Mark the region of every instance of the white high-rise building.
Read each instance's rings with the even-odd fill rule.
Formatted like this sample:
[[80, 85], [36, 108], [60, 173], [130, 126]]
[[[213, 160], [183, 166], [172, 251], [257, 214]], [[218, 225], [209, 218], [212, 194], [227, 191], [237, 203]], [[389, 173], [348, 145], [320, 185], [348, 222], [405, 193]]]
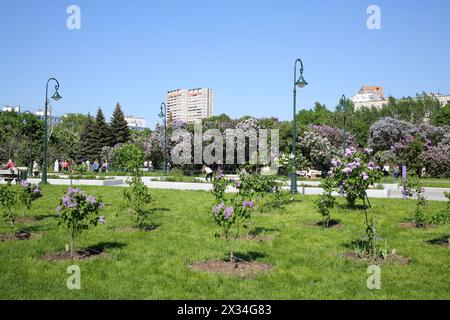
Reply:
[[198, 88], [194, 89], [180, 89], [169, 91], [167, 94], [167, 113], [166, 118], [167, 122], [179, 120], [189, 123], [193, 123], [205, 118], [208, 118], [214, 115], [214, 106], [215, 104], [214, 93], [212, 89], [204, 88]]

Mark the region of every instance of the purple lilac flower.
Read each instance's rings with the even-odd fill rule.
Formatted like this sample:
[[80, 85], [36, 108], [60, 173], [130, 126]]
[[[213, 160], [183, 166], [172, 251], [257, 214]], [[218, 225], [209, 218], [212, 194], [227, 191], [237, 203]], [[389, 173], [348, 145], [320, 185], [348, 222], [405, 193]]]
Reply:
[[73, 202], [71, 197], [69, 196], [67, 196], [63, 198], [63, 205], [67, 208], [75, 208], [77, 207], [76, 203]]
[[369, 162], [368, 165], [368, 169], [372, 171], [375, 169], [375, 164], [373, 162]]
[[365, 148], [364, 151], [364, 153], [368, 154], [366, 155], [371, 155], [373, 153], [373, 149], [369, 148]]
[[224, 214], [224, 219], [227, 220], [231, 217], [234, 211], [235, 210], [231, 207], [227, 207], [226, 209], [225, 207]]
[[348, 175], [349, 174], [353, 171], [351, 168], [347, 167], [343, 169], [343, 172]]
[[214, 215], [218, 215], [221, 210], [225, 207], [223, 201], [222, 203], [217, 205], [213, 207], [213, 212], [216, 214]]
[[219, 170], [217, 176], [218, 179], [222, 179], [224, 176], [224, 174], [222, 170]]
[[105, 224], [106, 221], [104, 216], [99, 216], [98, 222], [101, 224]]
[[100, 202], [99, 205], [99, 209], [103, 209], [105, 205], [103, 202]]
[[331, 166], [333, 167], [337, 167], [338, 165], [338, 160], [334, 159], [332, 160], [331, 161]]
[[62, 208], [63, 207], [59, 206], [56, 208], [56, 212], [59, 213], [61, 212]]
[[31, 184], [27, 181], [25, 180], [21, 182], [21, 186], [24, 188], [28, 188], [30, 185]]
[[243, 206], [243, 208], [250, 208], [250, 209], [254, 207], [254, 201], [252, 200], [250, 201], [244, 201]]
[[356, 153], [356, 149], [353, 147], [349, 147], [351, 148], [346, 148], [345, 151], [345, 156], [349, 157]]
[[36, 186], [33, 191], [34, 194], [40, 194], [41, 192], [40, 188], [37, 186]]
[[364, 181], [366, 181], [370, 178], [369, 177], [364, 171], [362, 174], [361, 172], [361, 176]]
[[86, 200], [89, 204], [93, 204], [94, 206], [97, 202], [98, 201], [94, 198], [96, 197], [91, 196], [88, 196], [86, 199]]

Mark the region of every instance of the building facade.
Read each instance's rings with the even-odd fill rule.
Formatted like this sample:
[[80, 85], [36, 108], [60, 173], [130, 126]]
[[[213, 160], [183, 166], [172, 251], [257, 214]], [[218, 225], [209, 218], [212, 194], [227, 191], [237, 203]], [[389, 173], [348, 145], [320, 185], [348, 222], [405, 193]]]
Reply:
[[201, 121], [201, 119], [208, 118], [214, 115], [215, 99], [213, 90], [208, 88], [197, 88], [195, 89], [180, 89], [169, 91], [167, 94], [167, 110], [166, 119], [168, 122], [175, 121], [183, 121], [189, 123]]
[[146, 127], [146, 119], [141, 117], [129, 116], [125, 116], [125, 120], [127, 121], [129, 129], [133, 130], [137, 130], [140, 131], [145, 129]]
[[371, 108], [374, 107], [380, 109], [389, 102], [384, 96], [384, 92], [383, 87], [379, 86], [363, 86], [355, 96], [350, 99], [354, 104], [356, 110], [360, 109], [363, 107]]

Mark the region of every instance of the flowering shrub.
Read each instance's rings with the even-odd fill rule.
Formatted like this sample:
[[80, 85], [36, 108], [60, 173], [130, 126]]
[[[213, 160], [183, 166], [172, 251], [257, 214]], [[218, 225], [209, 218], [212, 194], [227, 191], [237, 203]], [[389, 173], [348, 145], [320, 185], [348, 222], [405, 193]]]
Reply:
[[325, 219], [324, 224], [328, 229], [331, 218], [331, 209], [335, 208], [336, 201], [335, 197], [331, 196], [335, 185], [333, 180], [331, 177], [327, 177], [320, 185], [325, 191], [320, 195], [319, 199], [315, 201], [315, 204], [321, 214]]
[[416, 197], [416, 205], [415, 212], [412, 218], [412, 222], [417, 228], [424, 227], [427, 223], [427, 217], [423, 214], [422, 208], [426, 206], [426, 200], [424, 196], [425, 189], [421, 185], [419, 179], [415, 177], [408, 178], [405, 186], [402, 192], [405, 196], [410, 197]]
[[27, 181], [22, 181], [21, 184], [21, 190], [19, 198], [23, 205], [29, 210], [32, 206], [32, 202], [38, 199], [38, 198], [42, 197], [42, 194], [41, 189], [39, 185], [32, 184]]
[[339, 149], [341, 148], [344, 142], [344, 135], [346, 142], [347, 146], [356, 146], [357, 144], [355, 137], [352, 134], [348, 132], [344, 134], [344, 130], [338, 128], [325, 125], [310, 125], [309, 128], [310, 130], [319, 134], [322, 138], [326, 138], [333, 146]]
[[373, 152], [373, 150], [369, 148], [365, 149], [363, 153], [357, 151], [355, 148], [351, 147], [346, 149], [343, 160], [332, 159], [331, 164], [332, 167], [328, 174], [333, 178], [335, 184], [339, 189], [340, 193], [345, 194], [346, 199], [349, 207], [354, 208], [357, 200], [359, 199], [364, 201], [366, 198], [366, 191], [370, 185], [373, 185], [380, 180], [381, 174], [378, 167], [371, 161], [369, 161], [369, 157]]
[[70, 187], [60, 201], [60, 205], [56, 209], [59, 216], [58, 226], [61, 226], [67, 230], [70, 242], [69, 244], [72, 258], [73, 257], [75, 245], [75, 240], [83, 231], [88, 229], [91, 226], [96, 226], [99, 219], [98, 213], [104, 206], [101, 200], [89, 195], [86, 195], [81, 189]]
[[306, 158], [309, 164], [313, 169], [320, 170], [328, 170], [330, 162], [333, 158], [339, 156], [339, 149], [333, 146], [327, 138], [324, 138], [315, 132], [307, 131], [309, 132], [305, 132], [304, 136], [299, 138], [299, 144], [301, 153], [304, 158]]
[[231, 182], [226, 179], [222, 171], [219, 171], [214, 174], [213, 184], [213, 188], [211, 191], [215, 198], [217, 203], [219, 203], [225, 200], [225, 192], [228, 186]]
[[372, 148], [367, 148], [362, 152], [358, 152], [353, 146], [346, 149], [342, 160], [334, 159], [330, 162], [332, 167], [329, 172], [330, 179], [334, 180], [325, 188], [327, 189], [322, 197], [322, 203], [318, 204], [320, 212], [327, 217], [330, 215], [327, 211], [331, 208], [335, 201], [330, 199], [332, 189], [336, 188], [341, 194], [345, 195], [349, 208], [354, 208], [357, 200], [362, 200], [365, 216], [367, 244], [361, 249], [366, 253], [372, 256], [378, 256], [384, 251], [379, 248], [376, 243], [377, 239], [375, 216], [373, 210], [370, 218], [367, 210], [372, 208], [366, 192], [370, 185], [374, 184], [381, 179], [381, 173], [376, 165], [370, 160], [370, 156], [373, 152]]
[[439, 177], [446, 178], [450, 177], [450, 148], [446, 148], [442, 146], [434, 146], [428, 148], [420, 154], [419, 159], [421, 163], [426, 169], [426, 173], [434, 177]]
[[142, 228], [146, 227], [149, 218], [152, 212], [149, 207], [152, 199], [151, 195], [147, 187], [142, 180], [140, 175], [134, 174], [127, 182], [131, 188], [124, 190], [124, 195], [125, 204], [129, 209], [133, 218], [133, 226], [138, 228]]
[[11, 189], [13, 188], [9, 185], [0, 185], [0, 206], [2, 209], [2, 213], [4, 221], [10, 223], [13, 230], [15, 229], [15, 221], [17, 217], [17, 211], [18, 199], [15, 192]]

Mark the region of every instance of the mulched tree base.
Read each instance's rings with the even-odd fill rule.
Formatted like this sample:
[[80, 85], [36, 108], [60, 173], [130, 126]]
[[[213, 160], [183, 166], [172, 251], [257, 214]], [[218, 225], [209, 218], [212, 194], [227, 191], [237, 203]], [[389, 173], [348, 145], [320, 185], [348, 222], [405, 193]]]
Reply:
[[345, 226], [338, 220], [330, 220], [327, 227], [326, 222], [322, 221], [318, 222], [307, 222], [306, 225], [308, 226], [319, 227], [329, 229], [341, 229]]
[[42, 237], [42, 234], [35, 234], [30, 232], [24, 231], [20, 231], [13, 234], [1, 234], [0, 237], [0, 241], [21, 241], [40, 238]]
[[399, 227], [407, 229], [427, 229], [436, 227], [436, 225], [434, 225], [428, 224], [419, 226], [413, 223], [409, 222], [405, 223], [401, 223], [400, 222]]
[[208, 272], [218, 274], [243, 278], [252, 278], [260, 274], [267, 272], [272, 268], [270, 265], [253, 261], [249, 262], [245, 261], [234, 262], [222, 260], [210, 260], [212, 261], [200, 262], [190, 265], [191, 269], [198, 271]]
[[446, 236], [440, 238], [427, 241], [427, 243], [433, 245], [442, 247], [450, 249], [450, 236]]
[[129, 227], [119, 227], [113, 228], [113, 231], [122, 232], [150, 232], [155, 230], [158, 229], [158, 226], [147, 226], [143, 228], [131, 227], [127, 226]]
[[97, 257], [102, 257], [107, 255], [107, 253], [105, 252], [89, 249], [85, 250], [81, 250], [74, 253], [74, 257], [72, 258], [70, 251], [65, 251], [54, 253], [48, 253], [44, 255], [41, 259], [47, 261], [53, 261], [76, 260], [86, 260]]
[[394, 254], [390, 254], [385, 260], [381, 257], [375, 258], [371, 256], [366, 254], [362, 256], [360, 256], [354, 253], [349, 252], [344, 254], [344, 257], [351, 260], [367, 262], [368, 264], [372, 265], [393, 264], [406, 265], [410, 263], [412, 259], [409, 257], [405, 257]]
[[[251, 234], [251, 233], [247, 235], [241, 235], [236, 238], [236, 240], [251, 241], [269, 241], [273, 240], [274, 237], [269, 235], [261, 235]], [[225, 240], [225, 236], [222, 235], [220, 239]], [[234, 237], [231, 238], [234, 239]]]

